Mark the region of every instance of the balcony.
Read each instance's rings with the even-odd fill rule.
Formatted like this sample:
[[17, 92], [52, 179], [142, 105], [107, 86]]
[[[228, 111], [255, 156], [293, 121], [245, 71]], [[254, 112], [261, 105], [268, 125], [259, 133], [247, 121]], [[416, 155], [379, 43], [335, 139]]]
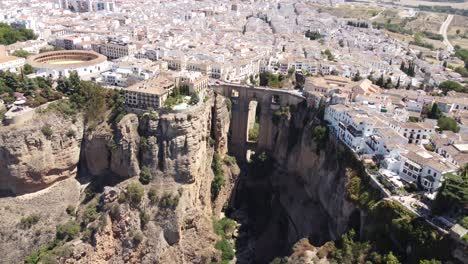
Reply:
[[354, 127], [350, 125], [346, 127], [348, 128], [347, 129], [352, 136], [356, 138], [357, 137], [361, 137], [363, 136], [363, 132], [354, 128]]

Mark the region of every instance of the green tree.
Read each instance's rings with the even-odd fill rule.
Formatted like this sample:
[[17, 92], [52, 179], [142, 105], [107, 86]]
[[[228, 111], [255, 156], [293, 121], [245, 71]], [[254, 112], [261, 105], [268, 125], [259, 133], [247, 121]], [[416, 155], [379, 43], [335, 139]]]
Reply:
[[457, 82], [453, 81], [443, 81], [439, 86], [439, 87], [443, 92], [445, 94], [450, 91], [463, 92], [467, 92], [467, 91], [462, 85]]
[[440, 109], [438, 108], [438, 104], [436, 103], [435, 102], [432, 106], [431, 110], [428, 115], [429, 118], [434, 119], [440, 119], [438, 118], [442, 117], [442, 113]]
[[0, 23], [0, 44], [4, 45], [8, 45], [13, 44], [19, 41], [24, 41], [34, 39], [38, 38], [37, 37], [32, 30], [28, 29], [24, 27], [14, 28], [9, 25], [4, 23]]
[[452, 211], [456, 211], [465, 207], [468, 202], [468, 175], [463, 171], [467, 170], [468, 165], [462, 166], [461, 175], [449, 174], [445, 175], [445, 180], [437, 195], [432, 207], [432, 211], [437, 214], [441, 214]]
[[397, 257], [391, 252], [388, 253], [388, 254], [383, 257], [383, 263], [386, 264], [400, 264], [400, 263]]
[[459, 132], [460, 128], [458, 125], [457, 121], [455, 119], [448, 117], [440, 117], [437, 122], [437, 126], [438, 126], [440, 131], [448, 131], [446, 130], [452, 131], [456, 133]]
[[26, 58], [30, 55], [27, 51], [21, 50], [17, 50], [11, 55], [18, 57]]
[[384, 77], [382, 73], [381, 75], [377, 81], [376, 80], [376, 85], [381, 86], [379, 87], [384, 87]]
[[23, 68], [23, 73], [27, 75], [31, 74], [35, 72], [33, 67], [29, 64], [25, 64]]
[[358, 70], [357, 73], [353, 76], [352, 80], [356, 82], [362, 80], [362, 76], [361, 78], [360, 73]]

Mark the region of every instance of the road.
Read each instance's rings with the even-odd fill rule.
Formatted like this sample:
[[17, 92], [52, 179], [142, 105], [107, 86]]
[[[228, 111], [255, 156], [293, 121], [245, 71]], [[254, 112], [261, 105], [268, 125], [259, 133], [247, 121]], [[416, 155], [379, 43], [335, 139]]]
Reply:
[[444, 39], [443, 42], [447, 47], [447, 49], [449, 52], [453, 52], [454, 50], [454, 48], [448, 39], [447, 34], [448, 28], [452, 21], [454, 17], [453, 15], [448, 15], [447, 18], [441, 26], [441, 27], [438, 33], [442, 35]]

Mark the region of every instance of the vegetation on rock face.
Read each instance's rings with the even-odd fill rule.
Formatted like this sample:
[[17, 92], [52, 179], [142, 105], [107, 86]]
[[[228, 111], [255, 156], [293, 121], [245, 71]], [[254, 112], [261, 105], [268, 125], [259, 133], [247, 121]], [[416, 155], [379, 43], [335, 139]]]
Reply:
[[[402, 260], [409, 263], [416, 263], [423, 259], [451, 260], [451, 243], [448, 237], [441, 234], [426, 223], [424, 219], [418, 217], [396, 202], [389, 200], [383, 200], [369, 211], [369, 222], [364, 232], [367, 239], [373, 242], [380, 251], [386, 252], [390, 251], [399, 252], [402, 256]], [[410, 248], [411, 252], [405, 252], [404, 249]], [[398, 242], [398, 246], [394, 245]]]
[[224, 163], [230, 166], [237, 164], [236, 158], [233, 156], [226, 155], [224, 159]]
[[317, 150], [320, 150], [325, 148], [327, 143], [328, 137], [328, 129], [326, 126], [322, 126], [321, 125], [314, 127], [314, 129], [312, 131], [312, 139], [316, 142], [317, 146]]
[[66, 251], [66, 248], [58, 249], [60, 248], [56, 248], [62, 244], [59, 240], [55, 239], [47, 245], [39, 249], [38, 251], [31, 254], [25, 257], [24, 262], [24, 263], [28, 264], [49, 263], [59, 263], [54, 259], [54, 254], [56, 254], [60, 256], [66, 257], [71, 254], [69, 251]]
[[177, 206], [179, 202], [179, 198], [181, 198], [176, 194], [166, 193], [160, 198], [159, 202], [159, 206], [162, 208], [166, 208], [175, 209]]
[[148, 192], [148, 199], [150, 200], [150, 204], [152, 205], [156, 205], [158, 203], [159, 199], [157, 193], [157, 191], [155, 187], [152, 187]]
[[86, 208], [84, 212], [83, 218], [85, 225], [86, 225], [96, 220], [99, 216], [99, 214], [97, 210], [97, 202], [91, 202]]
[[391, 251], [384, 255], [383, 256], [377, 252], [375, 250], [370, 242], [362, 242], [356, 241], [356, 234], [354, 230], [351, 230], [347, 233], [342, 235], [341, 239], [336, 243], [336, 250], [330, 250], [328, 255], [330, 259], [339, 263], [351, 264], [352, 263], [363, 263], [369, 261], [372, 263], [398, 264], [400, 263], [398, 259]]
[[211, 197], [213, 201], [217, 198], [222, 187], [224, 186], [225, 182], [225, 178], [223, 173], [222, 166], [221, 158], [218, 153], [213, 154], [212, 169], [214, 176], [214, 178], [211, 184]]
[[228, 240], [231, 236], [234, 231], [236, 224], [234, 220], [225, 217], [219, 220], [214, 222], [214, 232], [222, 238], [215, 244], [215, 248], [222, 252], [222, 263], [227, 263], [234, 258], [234, 252], [233, 247], [230, 241]]
[[144, 229], [149, 222], [150, 220], [150, 215], [143, 211], [140, 211], [140, 216], [139, 214], [140, 218], [141, 228]]
[[74, 239], [78, 233], [79, 233], [80, 229], [79, 225], [74, 220], [70, 220], [65, 223], [57, 226], [56, 231], [56, 238], [60, 240], [62, 240], [69, 241]]
[[141, 202], [142, 199], [144, 194], [144, 189], [142, 185], [138, 182], [133, 182], [129, 183], [126, 188], [126, 198], [129, 203], [133, 208], [137, 208]]
[[41, 131], [45, 137], [49, 139], [53, 134], [53, 130], [51, 126], [47, 124], [48, 125], [44, 125], [41, 129]]
[[437, 214], [442, 214], [452, 212], [462, 211], [464, 207], [468, 204], [468, 165], [465, 165], [462, 169], [460, 175], [453, 174], [449, 174], [445, 175], [445, 180], [442, 186], [437, 195], [432, 207], [432, 211]]
[[347, 196], [349, 200], [356, 203], [360, 207], [364, 209], [369, 209], [373, 207], [380, 198], [380, 195], [377, 190], [370, 186], [368, 176], [364, 177], [360, 176], [359, 172], [350, 169], [347, 173], [348, 177], [348, 184], [346, 185], [347, 191]]
[[0, 44], [4, 45], [8, 45], [13, 44], [19, 41], [23, 41], [30, 40], [38, 38], [37, 37], [32, 30], [21, 27], [17, 29], [9, 25], [4, 23], [0, 23]]
[[38, 223], [40, 219], [39, 215], [33, 214], [26, 217], [21, 218], [19, 225], [20, 228], [23, 229], [28, 229], [32, 227], [34, 225]]
[[149, 184], [153, 177], [151, 171], [149, 167], [145, 166], [144, 165], [140, 173], [139, 181], [143, 184], [145, 185]]

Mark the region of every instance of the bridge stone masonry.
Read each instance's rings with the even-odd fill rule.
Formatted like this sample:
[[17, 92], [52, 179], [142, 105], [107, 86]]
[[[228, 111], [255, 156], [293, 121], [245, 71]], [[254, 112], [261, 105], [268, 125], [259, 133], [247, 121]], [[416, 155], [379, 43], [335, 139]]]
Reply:
[[[232, 104], [231, 115], [230, 140], [230, 151], [237, 159], [246, 160], [248, 150], [256, 152], [262, 150], [271, 151], [275, 143], [275, 136], [278, 130], [272, 119], [273, 113], [283, 107], [296, 106], [305, 100], [305, 97], [293, 90], [276, 89], [265, 87], [257, 87], [245, 85], [223, 83], [219, 83], [210, 86], [216, 93], [230, 99]], [[255, 122], [256, 113], [258, 113], [257, 119], [259, 123], [258, 141], [250, 141], [248, 137], [249, 130]], [[258, 104], [251, 104], [255, 102]]]

